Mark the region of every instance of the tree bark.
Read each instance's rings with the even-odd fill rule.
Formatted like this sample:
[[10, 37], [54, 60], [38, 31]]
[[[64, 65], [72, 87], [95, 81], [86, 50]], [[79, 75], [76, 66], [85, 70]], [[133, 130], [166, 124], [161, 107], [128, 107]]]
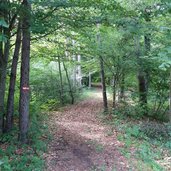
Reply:
[[126, 74], [122, 73], [121, 77], [120, 90], [120, 94], [119, 99], [121, 102], [124, 98], [125, 90], [125, 75]]
[[83, 87], [82, 86], [82, 77], [81, 66], [80, 62], [81, 64], [81, 55], [78, 55], [77, 57], [77, 61], [79, 64], [77, 66], [77, 83], [79, 88]]
[[107, 112], [108, 110], [108, 106], [107, 97], [106, 88], [105, 77], [104, 66], [103, 59], [104, 58], [100, 57], [100, 62], [101, 76], [102, 89], [103, 99], [104, 112]]
[[0, 134], [3, 132], [4, 128], [4, 117], [5, 113], [4, 104], [5, 92], [6, 72], [6, 64], [2, 64], [1, 66], [0, 64]]
[[60, 83], [60, 100], [62, 106], [64, 104], [63, 93], [63, 81], [61, 67], [61, 63], [59, 55], [58, 58], [58, 67], [59, 71]]
[[4, 104], [5, 104], [4, 100], [5, 96], [6, 80], [7, 67], [9, 54], [10, 45], [10, 41], [8, 39], [7, 42], [5, 44], [4, 52], [5, 53], [1, 54], [0, 59], [0, 133], [2, 133], [4, 129], [4, 123], [5, 109]]
[[[0, 135], [3, 132], [4, 128], [4, 121], [5, 111], [4, 104], [5, 92], [6, 80], [6, 76], [8, 60], [9, 55], [10, 43], [9, 36], [10, 38], [10, 32], [8, 28], [6, 28], [0, 27], [0, 34], [5, 34], [7, 37], [7, 42], [0, 42]], [[1, 0], [0, 5], [2, 8], [0, 12], [0, 16], [5, 20], [7, 21], [8, 19], [8, 11], [6, 7], [8, 2], [5, 0]]]
[[169, 88], [169, 92], [170, 90], [169, 95], [169, 121], [171, 124], [171, 67], [170, 70], [170, 81], [169, 85], [170, 83]]
[[113, 79], [113, 88], [112, 86], [113, 90], [113, 100], [112, 105], [113, 111], [116, 107], [116, 76], [114, 74]]
[[139, 95], [139, 99], [140, 105], [143, 110], [143, 114], [146, 115], [147, 115], [148, 112], [147, 107], [147, 87], [146, 74], [143, 68], [142, 64], [142, 60], [140, 58], [140, 46], [139, 37], [137, 36], [135, 40], [137, 41], [135, 41], [136, 51], [136, 55], [139, 69], [138, 67], [138, 83]]
[[[141, 70], [139, 74], [139, 81], [140, 79], [139, 86], [139, 90], [143, 93], [141, 93], [142, 95], [140, 97], [142, 102], [142, 106], [144, 110], [144, 115], [148, 115], [148, 100], [147, 96], [148, 96], [149, 78], [150, 76], [149, 69], [145, 67], [147, 66], [142, 66], [142, 68], [144, 68], [145, 68], [143, 72], [143, 69], [142, 69]], [[147, 56], [148, 56], [151, 49], [151, 35], [152, 34], [148, 33], [146, 34], [145, 34], [144, 38], [145, 54]], [[145, 20], [147, 23], [148, 25], [151, 21], [151, 10], [147, 7], [144, 12]]]
[[[151, 37], [150, 39], [151, 35], [150, 34], [146, 34], [144, 37], [144, 42], [145, 46], [144, 44], [145, 48], [145, 55], [148, 56], [151, 50]], [[145, 72], [146, 76], [145, 74], [146, 78], [146, 82], [147, 86], [146, 84], [147, 88], [147, 94], [148, 92], [149, 83], [150, 79], [149, 81], [150, 75], [148, 67], [147, 69], [146, 67]]]
[[[106, 88], [105, 75], [104, 66], [104, 62], [102, 56], [99, 56], [100, 66], [101, 81], [102, 87], [103, 104], [104, 112], [108, 112], [108, 104], [107, 97]], [[101, 49], [101, 45], [100, 34], [99, 32], [97, 35], [97, 42], [99, 47], [99, 51]], [[97, 27], [99, 27], [99, 24], [97, 24]]]
[[91, 88], [91, 72], [89, 72], [89, 88]]
[[140, 69], [138, 74], [139, 88], [139, 98], [140, 104], [144, 109], [148, 109], [146, 108], [147, 106], [147, 93], [146, 84], [145, 73], [141, 70]]
[[[77, 70], [77, 67], [75, 63], [77, 60], [76, 61], [76, 56], [74, 53], [72, 57], [73, 63], [73, 68], [72, 73], [73, 87], [77, 88], [76, 87], [77, 85], [77, 81], [76, 77], [77, 73], [76, 74]], [[75, 44], [75, 40], [72, 40], [72, 45], [74, 49]]]
[[20, 22], [18, 25], [17, 35], [15, 45], [14, 53], [12, 62], [10, 78], [10, 82], [8, 95], [7, 106], [6, 123], [6, 127], [5, 129], [7, 132], [11, 130], [13, 126], [13, 122], [14, 106], [14, 101], [15, 87], [16, 81], [17, 67], [19, 55], [21, 43], [21, 33]]
[[20, 92], [19, 111], [20, 116], [19, 119], [19, 141], [22, 143], [26, 143], [28, 139], [27, 134], [28, 134], [29, 118], [29, 78], [30, 60], [30, 15], [31, 5], [28, 0], [23, 0], [23, 7], [25, 10], [24, 15], [22, 19], [22, 37], [23, 35], [22, 43], [21, 62], [21, 68], [20, 87]]
[[63, 63], [64, 69], [66, 73], [66, 77], [68, 82], [69, 87], [69, 91], [71, 99], [71, 104], [74, 104], [74, 97], [71, 84], [69, 76], [68, 71], [64, 62], [63, 60]]

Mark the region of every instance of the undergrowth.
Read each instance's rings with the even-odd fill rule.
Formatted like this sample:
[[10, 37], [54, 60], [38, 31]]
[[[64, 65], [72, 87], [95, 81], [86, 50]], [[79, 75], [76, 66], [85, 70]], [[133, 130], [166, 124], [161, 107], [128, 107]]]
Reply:
[[41, 113], [34, 113], [39, 111], [37, 110], [35, 111], [36, 106], [32, 107], [34, 108], [31, 107], [30, 126], [29, 135], [29, 141], [27, 144], [23, 145], [18, 142], [18, 128], [16, 124], [16, 122], [14, 128], [10, 133], [3, 134], [0, 139], [0, 171], [41, 171], [43, 170], [45, 166], [43, 154], [46, 152], [47, 144], [51, 137], [48, 131], [48, 128], [46, 124], [46, 115]]
[[117, 113], [115, 112], [110, 119], [106, 120], [108, 121], [106, 122], [112, 126], [112, 130], [116, 130], [118, 140], [124, 143], [124, 146], [120, 147], [119, 148], [119, 149], [124, 156], [128, 159], [130, 167], [135, 169], [139, 171], [149, 170], [150, 171], [164, 171], [171, 170], [171, 160], [170, 162], [171, 154], [171, 125], [168, 123], [160, 123], [156, 121], [147, 121], [149, 120], [131, 118], [128, 116], [124, 115], [121, 113]]

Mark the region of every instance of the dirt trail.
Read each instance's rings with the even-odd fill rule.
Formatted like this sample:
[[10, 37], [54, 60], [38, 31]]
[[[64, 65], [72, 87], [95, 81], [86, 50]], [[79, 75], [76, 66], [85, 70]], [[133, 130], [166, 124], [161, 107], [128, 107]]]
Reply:
[[99, 121], [98, 116], [102, 109], [102, 101], [100, 97], [100, 92], [96, 92], [88, 99], [71, 106], [65, 107], [62, 112], [54, 112], [52, 118], [51, 123], [52, 133], [54, 137], [49, 146], [49, 150], [46, 159], [47, 167], [46, 171], [125, 171], [129, 170], [127, 161], [120, 153], [118, 150], [118, 147], [123, 145], [117, 140], [115, 131], [111, 132], [109, 128]]

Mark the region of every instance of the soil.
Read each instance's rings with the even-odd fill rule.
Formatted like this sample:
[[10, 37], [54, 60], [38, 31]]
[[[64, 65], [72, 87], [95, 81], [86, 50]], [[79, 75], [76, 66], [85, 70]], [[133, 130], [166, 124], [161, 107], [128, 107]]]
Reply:
[[48, 154], [46, 154], [46, 170], [49, 171], [125, 171], [129, 170], [129, 166], [127, 161], [125, 157], [119, 152], [118, 148], [124, 145], [117, 140], [117, 135], [114, 129], [112, 132], [109, 127], [102, 122], [99, 116], [102, 111], [103, 106], [102, 102], [101, 91], [96, 91], [90, 98], [79, 102], [73, 105], [65, 107], [59, 112], [54, 112], [51, 116], [50, 125], [53, 136], [53, 140], [49, 143]]

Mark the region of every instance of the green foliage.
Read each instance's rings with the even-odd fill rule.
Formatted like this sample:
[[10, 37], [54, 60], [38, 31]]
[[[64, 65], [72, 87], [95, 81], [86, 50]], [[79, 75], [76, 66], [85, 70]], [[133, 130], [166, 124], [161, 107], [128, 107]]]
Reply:
[[141, 125], [140, 130], [142, 133], [143, 131], [143, 134], [152, 139], [165, 140], [169, 140], [171, 138], [170, 135], [171, 129], [169, 125], [170, 124], [161, 124], [153, 122], [148, 122], [150, 123], [145, 123]]
[[[0, 16], [0, 28], [8, 28], [9, 27], [5, 20], [3, 20], [5, 19]], [[8, 38], [3, 32], [0, 32], [0, 42], [2, 42], [6, 43]]]
[[1, 34], [0, 37], [0, 42], [5, 42], [6, 44], [7, 40], [7, 36], [3, 34]]
[[47, 100], [47, 102], [41, 105], [41, 109], [45, 111], [53, 111], [51, 110], [55, 111], [56, 110], [61, 106], [60, 101], [59, 101], [56, 99], [51, 99]]
[[139, 150], [137, 150], [137, 157], [139, 158], [149, 165], [151, 168], [152, 169], [155, 171], [165, 170], [164, 169], [164, 168], [155, 162], [154, 159], [155, 156], [151, 148], [148, 144], [143, 144], [139, 146]]
[[2, 18], [0, 18], [0, 26], [6, 28], [8, 28], [9, 27], [5, 20]]
[[4, 157], [1, 161], [1, 163], [0, 168], [5, 171], [11, 171], [12, 169], [10, 163], [9, 165], [9, 161], [8, 157]]
[[[49, 61], [42, 60], [42, 62], [35, 62], [33, 65], [34, 70], [32, 70], [31, 75], [31, 79], [30, 83], [32, 88], [32, 101], [35, 102], [35, 101], [40, 104], [39, 105], [41, 109], [46, 111], [49, 110], [56, 110], [62, 105], [61, 102], [61, 92], [58, 68], [57, 66], [58, 66], [57, 62], [50, 62], [49, 64]], [[70, 103], [71, 99], [70, 95], [70, 91], [65, 73], [62, 69], [63, 84], [63, 88], [62, 86], [63, 92], [62, 96], [63, 100], [63, 105], [66, 104]], [[72, 86], [72, 90], [75, 97], [77, 97], [78, 96], [77, 87]], [[71, 79], [71, 84], [73, 85], [72, 81]], [[47, 67], [46, 68], [46, 69], [43, 68]], [[44, 63], [45, 61], [45, 65]]]
[[126, 134], [129, 136], [139, 137], [140, 135], [140, 128], [138, 126], [134, 126], [132, 127], [131, 127], [126, 130]]
[[[46, 115], [45, 111], [56, 110], [62, 105], [70, 103], [71, 99], [70, 95], [71, 91], [78, 100], [79, 91], [73, 80], [73, 68], [78, 65], [82, 65], [82, 73], [85, 78], [89, 72], [94, 73], [92, 81], [96, 82], [100, 81], [99, 70], [99, 56], [102, 56], [105, 67], [106, 83], [111, 87], [113, 79], [115, 79], [116, 92], [120, 92], [121, 86], [125, 87], [125, 99], [118, 103], [111, 116], [117, 119], [116, 124], [117, 129], [122, 131], [124, 135], [119, 137], [125, 141], [125, 145], [128, 150], [133, 140], [137, 145], [141, 139], [143, 144], [137, 149], [137, 157], [144, 161], [154, 170], [158, 170], [162, 169], [154, 161], [155, 156], [148, 141], [156, 141], [168, 149], [170, 146], [170, 128], [166, 128], [161, 125], [140, 125], [135, 123], [135, 126], [127, 124], [123, 125], [124, 119], [130, 119], [134, 120], [144, 118], [144, 112], [149, 112], [146, 117], [163, 121], [169, 120], [166, 116], [168, 109], [169, 85], [169, 76], [171, 60], [170, 7], [170, 2], [167, 0], [163, 1], [157, 0], [130, 0], [126, 1], [120, 0], [85, 0], [81, 1], [73, 0], [66, 0], [62, 1], [58, 0], [49, 1], [32, 0], [31, 30], [32, 34], [30, 87], [31, 89], [30, 117], [31, 121], [29, 135], [31, 147], [21, 147], [24, 155], [16, 154], [16, 150], [20, 147], [17, 143], [16, 136], [18, 132], [16, 128], [10, 134], [6, 134], [1, 138], [2, 142], [7, 143], [7, 148], [0, 151], [1, 158], [0, 165], [3, 170], [42, 170], [43, 163], [41, 156], [42, 151], [46, 150], [46, 145], [42, 137], [46, 133], [47, 125], [39, 123], [42, 117]], [[6, 3], [1, 3], [0, 19], [0, 42], [6, 43], [9, 38], [11, 38], [11, 44], [13, 44], [13, 37], [16, 31], [15, 25], [19, 22], [26, 10], [20, 6], [20, 1], [13, 0]], [[137, 79], [137, 73], [141, 70], [145, 73], [148, 89], [148, 108], [141, 107], [139, 101], [139, 94]], [[71, 85], [71, 90], [70, 90], [63, 66], [61, 75], [63, 79], [62, 86], [60, 82], [60, 75], [57, 60], [60, 56], [61, 64], [65, 63], [69, 74]], [[15, 105], [14, 120], [16, 126], [19, 116], [18, 110], [19, 94], [19, 80], [17, 80], [17, 85], [15, 97]], [[10, 34], [12, 37], [7, 37], [5, 32], [8, 28], [16, 13]], [[79, 55], [82, 57], [82, 63], [77, 63], [73, 58]], [[149, 45], [146, 44], [145, 37], [149, 39]], [[97, 42], [97, 33], [101, 39]], [[4, 52], [4, 45], [1, 46], [2, 52]], [[121, 78], [124, 74], [124, 84]], [[95, 25], [100, 22], [99, 28]], [[14, 52], [12, 48], [10, 55]], [[85, 97], [89, 96], [89, 91]], [[100, 152], [102, 147], [98, 147]], [[5, 20], [3, 16], [5, 11]], [[139, 39], [137, 44], [136, 38]], [[126, 150], [125, 154], [129, 153]], [[9, 61], [9, 68], [11, 66]]]
[[161, 69], [166, 71], [169, 67], [170, 69], [171, 61], [171, 46], [169, 46], [167, 47], [161, 51], [158, 55], [159, 55], [160, 61], [164, 62], [158, 67]]
[[129, 117], [135, 119], [139, 119], [143, 117], [144, 109], [143, 109], [138, 105], [130, 105], [126, 103], [125, 104], [123, 103], [122, 105], [115, 109], [113, 109], [113, 115], [116, 115], [121, 118], [125, 118]]
[[166, 168], [170, 166], [165, 166], [159, 163], [163, 163], [165, 159], [163, 159], [163, 154], [170, 156], [171, 148], [170, 144], [171, 140], [170, 127], [171, 129], [170, 124], [163, 124], [152, 121], [148, 121], [141, 119], [141, 121], [131, 118], [130, 120], [130, 117], [125, 115], [121, 112], [114, 115], [112, 120], [108, 120], [107, 122], [112, 126], [112, 130], [116, 130], [118, 133], [117, 138], [118, 136], [118, 140], [124, 143], [124, 146], [119, 148], [119, 149], [123, 155], [129, 159], [135, 157], [137, 161], [135, 163], [131, 163], [134, 161], [129, 161], [131, 166], [132, 165], [138, 170], [146, 169], [147, 170], [149, 169], [157, 171], [168, 169]]
[[32, 102], [30, 109], [31, 112], [30, 119], [29, 139], [29, 143], [25, 145], [21, 145], [18, 141], [17, 139], [18, 134], [18, 130], [15, 125], [14, 129], [9, 133], [8, 134], [4, 134], [0, 139], [2, 149], [0, 149], [0, 169], [3, 171], [9, 171], [13, 170], [16, 171], [24, 171], [22, 170], [33, 171], [31, 170], [39, 171], [44, 169], [44, 159], [42, 155], [47, 150], [47, 146], [48, 142], [51, 138], [51, 136], [49, 133], [48, 127], [46, 124], [47, 119], [46, 114], [41, 113], [40, 108], [40, 107], [35, 106], [38, 105]]

